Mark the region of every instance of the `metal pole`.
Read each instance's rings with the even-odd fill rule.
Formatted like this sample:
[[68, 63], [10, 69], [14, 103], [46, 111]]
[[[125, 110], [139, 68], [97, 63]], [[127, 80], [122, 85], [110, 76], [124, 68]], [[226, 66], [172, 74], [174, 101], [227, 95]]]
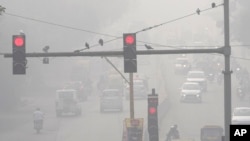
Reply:
[[133, 119], [134, 119], [134, 101], [133, 86], [133, 73], [129, 73], [130, 85], [130, 118]]
[[229, 0], [224, 0], [224, 38], [225, 50], [224, 54], [225, 62], [224, 81], [224, 117], [225, 135], [225, 141], [229, 141], [230, 135], [231, 114], [231, 107], [232, 109], [231, 102], [231, 80], [230, 61], [231, 49], [230, 45], [229, 28]]

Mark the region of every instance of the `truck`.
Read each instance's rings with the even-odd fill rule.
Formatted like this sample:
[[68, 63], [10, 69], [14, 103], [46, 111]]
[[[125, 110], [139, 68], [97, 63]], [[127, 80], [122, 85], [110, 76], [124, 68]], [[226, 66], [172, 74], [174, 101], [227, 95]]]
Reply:
[[203, 141], [220, 141], [222, 140], [223, 132], [223, 128], [221, 126], [215, 125], [207, 125], [203, 127], [202, 127], [200, 131], [200, 140]]
[[56, 112], [56, 116], [60, 117], [61, 116], [66, 113], [67, 114], [72, 114], [72, 113], [76, 115], [80, 115], [82, 114], [81, 105], [77, 96], [76, 90], [72, 89], [61, 89], [56, 91], [56, 97], [55, 104]]
[[[87, 96], [91, 95], [93, 87], [92, 89], [91, 71], [91, 67], [90, 64], [91, 64], [90, 60], [78, 60], [73, 65], [70, 76], [71, 82], [78, 82], [75, 84], [80, 85], [81, 85], [81, 91], [83, 92], [80, 92], [82, 97], [84, 97], [84, 100], [87, 100]], [[78, 83], [79, 82], [81, 83]]]

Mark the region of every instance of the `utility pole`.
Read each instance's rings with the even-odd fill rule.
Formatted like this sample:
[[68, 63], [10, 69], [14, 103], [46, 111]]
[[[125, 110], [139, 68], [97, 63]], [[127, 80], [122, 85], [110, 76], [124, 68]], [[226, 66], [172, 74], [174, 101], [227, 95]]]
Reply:
[[230, 58], [231, 52], [229, 28], [229, 0], [224, 0], [224, 48], [225, 46], [224, 52], [225, 64], [224, 77], [224, 117], [225, 141], [229, 141], [230, 135], [231, 114], [231, 77], [230, 64]]
[[130, 118], [133, 119], [134, 119], [134, 98], [133, 83], [133, 73], [129, 73], [129, 77], [130, 81], [129, 86], [130, 84]]

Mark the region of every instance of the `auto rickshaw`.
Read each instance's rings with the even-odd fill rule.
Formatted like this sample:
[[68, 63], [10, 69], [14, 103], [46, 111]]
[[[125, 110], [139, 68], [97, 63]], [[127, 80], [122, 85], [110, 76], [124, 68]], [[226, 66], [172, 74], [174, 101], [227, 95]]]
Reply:
[[215, 125], [208, 125], [204, 126], [202, 129], [201, 127], [200, 137], [201, 141], [222, 141], [223, 132], [223, 128], [221, 126]]

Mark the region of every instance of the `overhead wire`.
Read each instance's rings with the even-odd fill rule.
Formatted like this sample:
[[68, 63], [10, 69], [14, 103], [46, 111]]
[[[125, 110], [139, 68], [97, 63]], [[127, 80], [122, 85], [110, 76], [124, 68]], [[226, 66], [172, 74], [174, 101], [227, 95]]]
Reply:
[[12, 16], [24, 19], [33, 21], [42, 23], [56, 26], [65, 28], [75, 30], [81, 31], [89, 33], [94, 34], [105, 36], [112, 37], [118, 37], [116, 36], [103, 33], [96, 32], [84, 29], [73, 27], [72, 26], [68, 26], [60, 24], [55, 23], [42, 20], [32, 18], [18, 15], [17, 14], [13, 14], [6, 12], [4, 13], [7, 15]]
[[[121, 37], [112, 35], [103, 33], [96, 32], [84, 29], [68, 26], [51, 22], [46, 21], [32, 18], [28, 17], [22, 16], [19, 15], [6, 12], [4, 13], [7, 15], [12, 16], [24, 19], [33, 21], [47, 24], [61, 27], [74, 30], [77, 30], [89, 33], [105, 36], [112, 37], [114, 37], [114, 39], [109, 40], [103, 43], [106, 43], [117, 40], [118, 39], [123, 38]], [[189, 14], [166, 22], [146, 28], [143, 29], [136, 32], [135, 32], [136, 34], [142, 32], [158, 27], [176, 21], [192, 16], [197, 14], [197, 12], [196, 12]], [[200, 12], [204, 12], [219, 6], [223, 5], [223, 3], [212, 8], [208, 8], [200, 11]], [[89, 48], [82, 48], [84, 49], [75, 50], [76, 52], [81, 51], [88, 49]], [[94, 47], [99, 46], [99, 44], [95, 44], [95, 45], [90, 46], [90, 48]], [[137, 42], [142, 42], [146, 43], [143, 41], [139, 41]]]
[[[88, 33], [105, 36], [111, 37], [115, 37], [113, 39], [103, 42], [106, 43], [107, 43], [123, 38], [121, 37], [103, 33], [96, 32], [84, 29], [68, 26], [51, 22], [46, 21], [32, 18], [18, 15], [16, 14], [9, 13], [7, 12], [3, 12], [7, 15], [16, 17], [24, 19], [33, 21], [42, 23], [56, 26], [69, 29], [81, 31]], [[134, 33], [136, 34], [147, 31], [160, 26], [177, 21], [191, 16], [197, 15], [197, 12], [195, 12], [172, 20], [159, 24], [149, 27], [143, 29], [136, 32]], [[176, 46], [164, 45], [142, 41], [136, 40], [139, 42], [146, 43], [151, 45], [155, 45], [159, 47], [164, 47], [173, 48], [175, 49], [179, 47], [179, 48], [188, 47], [216, 47], [214, 46]], [[222, 4], [217, 5], [214, 7], [209, 8], [202, 10], [199, 11], [199, 15], [202, 12], [204, 12], [220, 6], [223, 6], [223, 2]], [[250, 45], [231, 45], [237, 47], [250, 46]], [[246, 60], [250, 60], [250, 59], [247, 58], [235, 57], [234, 58]], [[84, 49], [75, 50], [75, 52], [79, 52], [87, 49], [89, 48], [82, 48]], [[89, 47], [90, 48], [91, 48], [99, 46], [99, 44], [95, 44]], [[4, 53], [0, 53], [0, 55], [4, 55]]]
[[[160, 24], [155, 25], [150, 27], [145, 28], [134, 33], [137, 33], [135, 34], [142, 32], [153, 29], [154, 28], [164, 25], [170, 23], [183, 19], [191, 16], [197, 15], [197, 12], [196, 12], [189, 14], [175, 19], [165, 22], [164, 22]], [[214, 7], [209, 8], [202, 10], [199, 11], [199, 13], [204, 12], [210, 10], [214, 8], [216, 8], [223, 5], [223, 4], [224, 3], [220, 4]]]

